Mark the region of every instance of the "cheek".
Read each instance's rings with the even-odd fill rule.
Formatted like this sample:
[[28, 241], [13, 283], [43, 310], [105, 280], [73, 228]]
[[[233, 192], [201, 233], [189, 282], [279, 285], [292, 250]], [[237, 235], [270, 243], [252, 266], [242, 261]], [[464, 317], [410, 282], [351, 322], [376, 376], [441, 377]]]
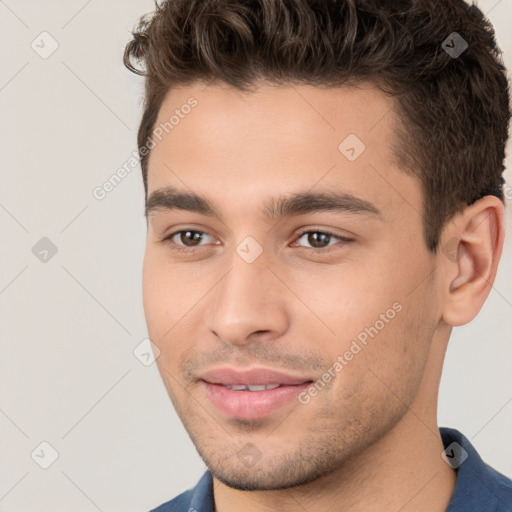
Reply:
[[[417, 284], [417, 276], [420, 272], [404, 272], [394, 259], [387, 261], [381, 257], [378, 261], [353, 263], [350, 267], [326, 268], [314, 274], [294, 275], [291, 287], [304, 304], [308, 306], [307, 314], [297, 312], [297, 327], [303, 339], [315, 339], [318, 351], [325, 360], [333, 364], [342, 357], [344, 379], [361, 378], [361, 372], [369, 372], [368, 368], [379, 370], [390, 378], [398, 371], [416, 371], [425, 364], [432, 332], [427, 327], [433, 324], [432, 312], [435, 308], [428, 296], [428, 290], [419, 288], [413, 295], [409, 293]], [[324, 333], [319, 336], [320, 330]]]
[[165, 256], [165, 252], [157, 248], [147, 247], [144, 258], [143, 267], [143, 300], [146, 318], [157, 324], [163, 321], [172, 321], [173, 317], [178, 316], [188, 299], [187, 298], [197, 285], [193, 281], [193, 277], [189, 271], [183, 272], [183, 268], [170, 264], [169, 259]]
[[[356, 265], [325, 268], [315, 273], [307, 272], [290, 275], [288, 281], [297, 296], [317, 318], [313, 325], [310, 320], [310, 314], [297, 321], [304, 327], [311, 325], [318, 329], [321, 319], [329, 329], [325, 330], [326, 334], [341, 339], [351, 336], [355, 336], [369, 326], [374, 324], [379, 318], [379, 314], [385, 314], [399, 298], [398, 294], [394, 292], [390, 282], [377, 273], [373, 273], [362, 265]], [[391, 310], [390, 316], [394, 316], [395, 311]]]
[[[396, 401], [409, 405], [413, 400], [420, 386], [429, 358], [431, 342], [435, 332], [436, 324], [431, 312], [434, 306], [427, 289], [419, 297], [401, 296], [400, 301], [400, 309], [388, 323], [383, 326], [374, 337], [368, 335], [367, 343], [358, 356], [360, 365], [353, 367], [358, 379], [367, 381], [368, 388], [372, 390], [380, 390], [389, 400]], [[374, 322], [372, 326], [378, 328], [383, 325]]]
[[159, 348], [161, 352], [157, 362], [167, 368], [175, 367], [185, 356], [190, 347], [188, 342], [190, 332], [198, 325], [193, 313], [198, 311], [197, 305], [208, 289], [208, 284], [200, 285], [199, 281], [206, 277], [197, 276], [191, 266], [182, 266], [170, 264], [168, 258], [162, 252], [148, 247], [144, 255], [142, 282], [143, 306], [149, 337]]
[[146, 322], [151, 339], [161, 345], [164, 337], [166, 339], [173, 334], [169, 330], [187, 310], [182, 310], [186, 305], [186, 292], [177, 278], [177, 273], [173, 271], [167, 260], [156, 250], [147, 247], [144, 258], [142, 281], [143, 304]]

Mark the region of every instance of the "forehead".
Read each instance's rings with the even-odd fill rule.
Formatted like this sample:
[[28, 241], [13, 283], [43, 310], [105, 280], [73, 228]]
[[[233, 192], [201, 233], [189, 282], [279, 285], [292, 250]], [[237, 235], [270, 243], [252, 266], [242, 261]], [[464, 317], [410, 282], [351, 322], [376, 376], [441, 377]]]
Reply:
[[169, 90], [161, 106], [155, 125], [157, 131], [159, 127], [163, 136], [172, 133], [172, 140], [179, 150], [185, 143], [187, 151], [199, 147], [214, 150], [229, 149], [230, 154], [238, 149], [242, 152], [249, 152], [251, 144], [263, 144], [266, 152], [276, 150], [280, 153], [290, 150], [296, 151], [301, 147], [307, 150], [318, 145], [319, 139], [324, 139], [326, 144], [336, 143], [350, 134], [355, 134], [367, 145], [387, 147], [390, 126], [394, 121], [392, 100], [370, 84], [332, 88], [297, 85], [278, 86], [267, 84], [260, 85], [255, 92], [244, 92], [222, 83], [209, 84], [196, 83], [187, 86]]
[[221, 196], [221, 200], [233, 199], [233, 191], [246, 201], [267, 195], [270, 188], [274, 194], [308, 190], [320, 186], [355, 195], [377, 205], [403, 200], [395, 188], [411, 187], [410, 178], [397, 168], [392, 148], [395, 141], [393, 134], [396, 123], [392, 100], [370, 84], [332, 88], [297, 85], [277, 86], [263, 83], [255, 92], [243, 92], [221, 83], [211, 84], [195, 83], [168, 91], [159, 112], [152, 138], [156, 144], [151, 152], [148, 164], [148, 195], [155, 190], [171, 185], [181, 189], [188, 188], [204, 196]]

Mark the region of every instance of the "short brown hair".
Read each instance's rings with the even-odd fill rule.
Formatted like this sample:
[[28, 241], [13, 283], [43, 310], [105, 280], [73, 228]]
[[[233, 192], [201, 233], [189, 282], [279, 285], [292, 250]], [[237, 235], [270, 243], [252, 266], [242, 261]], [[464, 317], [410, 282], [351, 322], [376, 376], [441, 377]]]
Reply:
[[[424, 196], [423, 215], [424, 234], [428, 249], [435, 253], [443, 226], [454, 214], [486, 195], [492, 195], [504, 200], [502, 175], [510, 114], [509, 83], [492, 26], [479, 9], [460, 0], [168, 0], [157, 5], [155, 11], [141, 17], [124, 52], [124, 64], [129, 70], [146, 77], [144, 110], [138, 133], [138, 145], [147, 200], [148, 144], [164, 97], [170, 88], [199, 81], [207, 83], [220, 80], [243, 91], [251, 91], [254, 84], [264, 81], [280, 84], [295, 83], [333, 87], [369, 81], [394, 97], [395, 110], [400, 121], [394, 151], [401, 168], [420, 179]], [[467, 47], [459, 56], [447, 51], [456, 43]], [[144, 70], [135, 68], [132, 61], [143, 62]]]

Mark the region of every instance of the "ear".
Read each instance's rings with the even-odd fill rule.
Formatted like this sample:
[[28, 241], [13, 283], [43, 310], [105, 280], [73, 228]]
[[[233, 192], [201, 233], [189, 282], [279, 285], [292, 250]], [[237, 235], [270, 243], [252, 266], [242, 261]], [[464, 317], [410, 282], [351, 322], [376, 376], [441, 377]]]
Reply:
[[444, 302], [443, 319], [449, 326], [459, 326], [470, 322], [479, 312], [488, 296], [495, 278], [503, 247], [505, 227], [504, 220], [504, 206], [498, 197], [485, 196], [468, 207], [453, 218], [443, 232], [440, 243], [441, 250], [438, 255], [439, 263], [443, 269], [443, 287], [442, 291]]

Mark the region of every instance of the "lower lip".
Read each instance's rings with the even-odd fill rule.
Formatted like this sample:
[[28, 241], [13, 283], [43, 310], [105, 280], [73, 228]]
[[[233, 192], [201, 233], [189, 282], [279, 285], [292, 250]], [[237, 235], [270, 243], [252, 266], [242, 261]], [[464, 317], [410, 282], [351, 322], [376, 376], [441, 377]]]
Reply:
[[202, 381], [207, 395], [215, 407], [222, 413], [227, 416], [238, 419], [249, 420], [261, 419], [271, 414], [287, 403], [294, 399], [311, 384], [310, 382], [299, 385], [284, 385], [274, 389], [259, 391], [239, 391], [231, 390], [219, 384], [213, 384]]

